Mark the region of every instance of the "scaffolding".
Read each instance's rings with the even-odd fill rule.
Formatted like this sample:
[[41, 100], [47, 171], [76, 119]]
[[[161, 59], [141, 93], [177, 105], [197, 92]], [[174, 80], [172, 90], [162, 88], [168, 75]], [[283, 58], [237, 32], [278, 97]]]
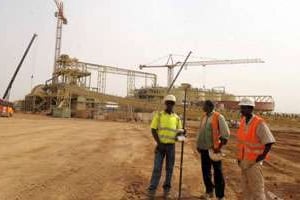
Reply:
[[[67, 55], [61, 55], [57, 61], [57, 68], [53, 74], [53, 77], [45, 82], [45, 85], [40, 85], [34, 88], [31, 93], [25, 97], [25, 110], [31, 112], [48, 112], [57, 117], [86, 116], [90, 116], [99, 113], [99, 109], [104, 103], [111, 101], [107, 97], [111, 95], [106, 94], [107, 74], [112, 74], [125, 76], [125, 81], [127, 78], [127, 97], [133, 96], [136, 82], [135, 83], [136, 78], [145, 79], [144, 87], [148, 87], [149, 82], [152, 86], [156, 86], [157, 78], [155, 74], [141, 72], [133, 70], [83, 62], [79, 62], [77, 58], [71, 58]], [[116, 101], [130, 110], [133, 111], [134, 104], [128, 103], [123, 104], [121, 101], [124, 97], [117, 97]], [[96, 87], [93, 87], [92, 82], [92, 74], [96, 74]]]

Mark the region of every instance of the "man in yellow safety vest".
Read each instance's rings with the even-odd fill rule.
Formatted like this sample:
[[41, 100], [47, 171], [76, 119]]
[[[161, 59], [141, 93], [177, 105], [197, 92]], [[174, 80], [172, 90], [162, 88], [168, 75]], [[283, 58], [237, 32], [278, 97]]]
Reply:
[[178, 115], [174, 113], [173, 109], [176, 102], [176, 97], [173, 95], [167, 95], [164, 99], [165, 106], [165, 110], [155, 114], [152, 120], [151, 127], [152, 134], [154, 139], [156, 143], [155, 153], [154, 164], [150, 185], [148, 188], [148, 194], [150, 197], [154, 197], [158, 185], [161, 177], [162, 168], [164, 159], [166, 159], [166, 174], [165, 181], [163, 185], [164, 192], [164, 196], [168, 196], [171, 188], [171, 183], [173, 171], [175, 160], [175, 143], [177, 139], [177, 136], [181, 133], [185, 134], [185, 131], [182, 130], [182, 125], [181, 120]]

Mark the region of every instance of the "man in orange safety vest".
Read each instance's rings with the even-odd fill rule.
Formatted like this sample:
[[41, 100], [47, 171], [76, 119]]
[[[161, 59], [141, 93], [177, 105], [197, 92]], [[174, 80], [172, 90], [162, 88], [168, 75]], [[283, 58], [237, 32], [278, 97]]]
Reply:
[[[222, 146], [226, 144], [229, 138], [230, 132], [224, 116], [214, 110], [214, 103], [210, 100], [206, 100], [203, 106], [203, 110], [205, 114], [202, 118], [199, 131], [197, 137], [197, 151], [199, 152], [201, 159], [201, 164], [203, 179], [206, 191], [199, 199], [210, 199], [214, 197], [214, 189], [217, 200], [225, 200], [225, 182], [222, 170], [222, 163], [221, 159], [222, 155], [221, 150]], [[214, 170], [213, 179], [215, 181], [212, 181], [212, 172], [211, 170], [212, 166]]]
[[238, 163], [241, 169], [241, 180], [244, 200], [266, 200], [265, 192], [264, 187], [264, 178], [262, 174], [262, 164], [265, 159], [269, 159], [268, 153], [275, 142], [275, 140], [270, 130], [262, 118], [258, 116], [253, 114], [255, 103], [252, 99], [247, 98], [243, 98], [239, 104], [242, 116], [237, 134], [237, 157]]

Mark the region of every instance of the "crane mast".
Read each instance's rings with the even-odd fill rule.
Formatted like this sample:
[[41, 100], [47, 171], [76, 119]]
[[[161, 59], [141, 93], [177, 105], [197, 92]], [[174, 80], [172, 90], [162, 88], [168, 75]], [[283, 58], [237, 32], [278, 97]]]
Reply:
[[[62, 27], [67, 24], [67, 20], [64, 15], [63, 4], [64, 3], [58, 0], [54, 0], [55, 4], [56, 4], [57, 10], [55, 13], [55, 16], [57, 19], [56, 38], [55, 47], [54, 66], [53, 69], [53, 77], [58, 67], [57, 63], [57, 59], [59, 58], [61, 51], [62, 32]], [[56, 83], [57, 81], [57, 79], [55, 78], [53, 78], [53, 82]]]

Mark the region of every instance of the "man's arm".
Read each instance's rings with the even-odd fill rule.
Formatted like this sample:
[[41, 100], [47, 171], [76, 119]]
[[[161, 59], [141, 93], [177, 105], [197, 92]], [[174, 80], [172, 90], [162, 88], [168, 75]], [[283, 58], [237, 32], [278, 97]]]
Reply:
[[219, 122], [220, 136], [221, 134], [220, 138], [220, 142], [221, 140], [219, 147], [220, 150], [224, 144], [225, 145], [226, 145], [230, 136], [230, 130], [226, 121], [223, 115], [220, 115], [219, 118]]
[[151, 130], [153, 137], [157, 144], [155, 150], [155, 152], [158, 152], [163, 151], [163, 147], [162, 143], [160, 143], [159, 137], [157, 131], [157, 129], [151, 128]]
[[256, 158], [256, 162], [259, 162], [265, 159], [268, 153], [271, 149], [271, 148], [274, 143], [267, 143], [269, 144], [265, 144], [265, 148], [263, 153]]
[[159, 137], [157, 131], [157, 129], [152, 129], [154, 128], [151, 129], [152, 135], [158, 146], [160, 144]]
[[152, 120], [150, 127], [151, 127], [151, 132], [153, 137], [157, 144], [159, 144], [158, 129], [159, 123], [158, 125], [159, 121], [159, 113], [155, 113]]
[[229, 140], [221, 137], [220, 138], [219, 150], [225, 145], [227, 144], [228, 141]]
[[203, 134], [203, 131], [205, 131], [205, 127], [206, 119], [207, 119], [206, 117], [202, 117], [200, 121], [199, 131], [198, 129], [196, 139], [196, 141], [197, 150], [200, 154], [201, 139], [200, 133], [201, 134]]
[[261, 143], [265, 145], [265, 147], [263, 153], [256, 158], [256, 162], [259, 162], [265, 159], [267, 155], [271, 149], [272, 146], [276, 141], [268, 126], [267, 126], [265, 122], [262, 122], [257, 128], [256, 133]]

